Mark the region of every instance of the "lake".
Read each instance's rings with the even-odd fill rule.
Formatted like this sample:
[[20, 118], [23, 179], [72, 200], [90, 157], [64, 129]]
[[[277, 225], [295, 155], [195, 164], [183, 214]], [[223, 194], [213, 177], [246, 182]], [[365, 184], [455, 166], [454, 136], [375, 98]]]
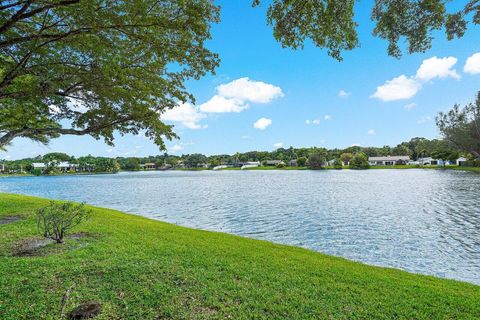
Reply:
[[67, 199], [120, 210], [189, 227], [224, 232], [302, 247], [375, 265], [392, 267], [480, 284], [480, 174], [446, 170], [423, 170], [419, 169], [389, 170], [345, 171], [209, 171], [187, 172], [178, 171], [121, 173], [114, 175], [21, 177], [0, 178], [0, 191], [25, 194], [57, 199]]

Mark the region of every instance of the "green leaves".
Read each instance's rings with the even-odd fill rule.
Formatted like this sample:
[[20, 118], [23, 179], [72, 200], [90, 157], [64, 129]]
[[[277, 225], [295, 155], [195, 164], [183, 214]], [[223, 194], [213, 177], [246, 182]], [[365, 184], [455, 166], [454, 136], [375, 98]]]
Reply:
[[441, 133], [448, 142], [462, 151], [470, 153], [476, 158], [480, 158], [480, 92], [479, 92], [474, 103], [469, 104], [462, 108], [458, 105], [455, 105], [451, 110], [446, 113], [440, 112], [435, 120]]
[[[350, 50], [358, 46], [358, 36], [356, 32], [357, 23], [353, 20], [354, 14], [354, 0], [341, 0], [337, 1], [315, 0], [296, 1], [288, 0], [274, 0], [270, 5], [267, 14], [267, 23], [273, 26], [274, 34], [275, 39], [281, 43], [283, 47], [289, 47], [294, 49], [303, 48], [304, 42], [308, 39], [312, 41], [317, 47], [326, 48], [329, 55], [338, 60], [342, 60], [341, 52], [345, 50]], [[258, 2], [253, 4], [258, 6]]]
[[[265, 2], [269, 4], [267, 15], [267, 23], [273, 26], [274, 36], [284, 47], [289, 47], [293, 49], [303, 48], [305, 41], [311, 41], [317, 47], [327, 49], [329, 55], [338, 60], [342, 60], [342, 52], [351, 50], [359, 46], [358, 36], [356, 30], [358, 25], [354, 18], [355, 0], [270, 0]], [[480, 24], [480, 0], [470, 0], [459, 12], [447, 12], [447, 0], [375, 0], [371, 15], [371, 18], [376, 24], [372, 34], [388, 41], [388, 54], [397, 58], [401, 56], [403, 49], [399, 43], [405, 40], [408, 53], [424, 52], [430, 48], [434, 31], [444, 29], [449, 40], [462, 37], [467, 29], [469, 17], [474, 24]], [[253, 0], [252, 6], [259, 6], [263, 1]], [[366, 6], [358, 1], [358, 6]]]
[[[67, 1], [55, 2], [47, 11], [45, 2], [21, 3], [16, 5], [14, 1], [5, 1], [8, 8], [0, 12], [0, 106], [4, 116], [0, 116], [0, 146], [4, 146], [16, 137], [26, 137], [45, 143], [60, 134], [87, 134], [113, 145], [114, 132], [139, 134], [143, 133], [164, 149], [164, 139], [176, 138], [171, 126], [165, 125], [160, 119], [160, 114], [182, 101], [194, 100], [183, 84], [190, 78], [197, 79], [214, 70], [219, 62], [218, 56], [207, 49], [204, 44], [210, 37], [211, 24], [219, 20], [218, 9], [209, 0], [167, 1], [140, 0], [136, 1], [100, 1]], [[25, 112], [25, 116], [8, 118]]]

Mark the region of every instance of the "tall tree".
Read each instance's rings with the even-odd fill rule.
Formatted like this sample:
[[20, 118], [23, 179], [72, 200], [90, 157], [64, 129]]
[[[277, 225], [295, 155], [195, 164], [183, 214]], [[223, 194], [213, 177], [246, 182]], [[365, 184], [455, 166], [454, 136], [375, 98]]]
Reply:
[[210, 37], [211, 24], [219, 20], [218, 8], [209, 0], [165, 1], [147, 0], [126, 1], [108, 0], [93, 0], [89, 1], [71, 0], [29, 1], [8, 0], [0, 2], [0, 147], [4, 147], [17, 137], [23, 137], [44, 143], [62, 134], [77, 135], [90, 135], [97, 139], [103, 138], [108, 144], [112, 144], [115, 131], [125, 134], [142, 132], [160, 146], [164, 146], [164, 138], [171, 139], [176, 137], [171, 126], [164, 124], [159, 117], [161, 113], [183, 102], [193, 101], [193, 96], [186, 91], [184, 83], [189, 78], [197, 79], [214, 69], [218, 62], [218, 56], [205, 48], [204, 44]]
[[471, 103], [462, 108], [458, 105], [455, 105], [451, 110], [446, 113], [440, 112], [437, 117], [436, 120], [437, 125], [445, 140], [449, 142], [462, 151], [470, 153], [477, 158], [480, 159], [480, 92], [478, 92], [474, 103]]
[[323, 149], [318, 149], [313, 152], [313, 153], [309, 155], [308, 160], [308, 164], [311, 169], [323, 169], [326, 163], [326, 153]]

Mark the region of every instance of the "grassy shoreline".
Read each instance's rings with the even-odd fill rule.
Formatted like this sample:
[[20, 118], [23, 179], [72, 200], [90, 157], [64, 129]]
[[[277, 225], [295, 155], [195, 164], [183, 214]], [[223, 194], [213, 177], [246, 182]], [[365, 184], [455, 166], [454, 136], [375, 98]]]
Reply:
[[281, 245], [220, 233], [189, 229], [108, 209], [95, 208], [91, 220], [75, 229], [89, 236], [80, 241], [71, 239], [62, 247], [55, 245], [37, 256], [21, 257], [12, 256], [12, 250], [22, 241], [36, 237], [38, 233], [33, 216], [34, 209], [47, 204], [47, 199], [0, 193], [0, 217], [19, 215], [25, 219], [9, 224], [0, 225], [0, 312], [2, 319], [58, 319], [61, 300], [68, 288], [72, 288], [70, 299], [66, 303], [67, 312], [83, 301], [97, 300], [103, 305], [103, 312], [97, 319], [356, 319], [473, 319], [480, 314], [480, 286], [449, 280], [413, 274], [393, 269], [369, 266], [295, 247]]

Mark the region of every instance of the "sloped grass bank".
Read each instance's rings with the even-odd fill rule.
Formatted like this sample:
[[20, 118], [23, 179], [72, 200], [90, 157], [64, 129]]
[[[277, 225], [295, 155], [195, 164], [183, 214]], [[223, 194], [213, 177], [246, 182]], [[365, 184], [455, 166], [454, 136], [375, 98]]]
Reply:
[[225, 234], [188, 229], [107, 209], [95, 208], [92, 218], [74, 231], [86, 234], [81, 246], [73, 244], [74, 239], [68, 240], [63, 250], [49, 251], [41, 255], [22, 257], [14, 256], [12, 251], [18, 243], [38, 236], [32, 210], [49, 202], [45, 199], [0, 193], [0, 217], [15, 216], [24, 217], [11, 223], [0, 225], [0, 319], [59, 319], [62, 298], [70, 287], [71, 293], [65, 308], [68, 312], [83, 301], [98, 300], [104, 309], [97, 319], [478, 319], [480, 312], [480, 287], [465, 283], [412, 274], [396, 270], [369, 266], [299, 248], [274, 244]]

